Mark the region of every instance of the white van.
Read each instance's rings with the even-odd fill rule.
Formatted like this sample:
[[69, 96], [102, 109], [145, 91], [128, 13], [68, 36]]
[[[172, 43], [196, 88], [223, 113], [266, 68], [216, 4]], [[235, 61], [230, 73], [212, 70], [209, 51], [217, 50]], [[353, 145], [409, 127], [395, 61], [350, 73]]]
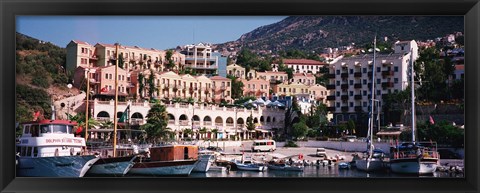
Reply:
[[260, 151], [269, 151], [271, 152], [276, 150], [276, 144], [274, 140], [254, 140], [252, 146], [252, 150], [253, 152]]

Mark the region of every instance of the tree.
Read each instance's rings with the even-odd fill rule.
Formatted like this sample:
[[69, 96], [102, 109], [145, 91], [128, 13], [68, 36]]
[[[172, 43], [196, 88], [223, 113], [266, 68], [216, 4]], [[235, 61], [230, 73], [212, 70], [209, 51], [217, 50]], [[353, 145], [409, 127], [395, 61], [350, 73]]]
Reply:
[[139, 92], [140, 97], [143, 98], [143, 92], [145, 87], [144, 82], [145, 76], [141, 73], [139, 73], [138, 76]]
[[162, 139], [169, 138], [170, 136], [171, 131], [167, 127], [169, 117], [165, 106], [158, 103], [155, 103], [148, 112], [147, 117], [147, 123], [141, 126], [141, 129], [146, 131], [147, 135], [147, 139], [152, 140], [156, 143], [157, 139]]
[[200, 129], [199, 128], [199, 132], [201, 135], [202, 140], [205, 136], [203, 136], [207, 133], [207, 129], [208, 128], [204, 127]]
[[118, 67], [122, 69], [124, 69], [124, 61], [123, 54], [119, 54], [119, 60]]
[[307, 125], [302, 121], [294, 124], [293, 125], [292, 136], [297, 140], [303, 138], [307, 135], [308, 129]]
[[153, 97], [153, 95], [157, 89], [155, 86], [155, 73], [151, 68], [150, 73], [150, 75], [148, 79], [147, 78], [148, 90], [148, 94], [150, 99], [154, 98]]
[[173, 51], [172, 50], [168, 50], [166, 53], [167, 64], [166, 65], [167, 69], [173, 70], [173, 69], [175, 66], [175, 64], [172, 58], [173, 54]]
[[255, 127], [256, 128], [254, 121], [253, 123], [253, 116], [252, 114], [247, 118], [246, 127], [249, 133], [250, 132], [255, 131]]
[[229, 75], [226, 76], [232, 81], [231, 88], [232, 98], [239, 98], [243, 96], [243, 89], [244, 85], [237, 77]]
[[215, 128], [214, 130], [213, 128], [211, 132], [213, 133], [213, 137], [216, 141], [217, 137], [217, 133], [219, 132], [218, 129]]

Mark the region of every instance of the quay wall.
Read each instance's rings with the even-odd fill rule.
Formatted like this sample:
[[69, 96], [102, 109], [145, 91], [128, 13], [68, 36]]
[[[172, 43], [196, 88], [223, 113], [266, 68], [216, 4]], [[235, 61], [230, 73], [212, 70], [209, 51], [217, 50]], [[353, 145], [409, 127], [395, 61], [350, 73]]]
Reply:
[[[355, 142], [335, 141], [300, 141], [296, 143], [301, 147], [312, 147], [317, 148], [321, 147], [329, 149], [338, 150], [336, 151], [355, 152], [361, 152], [366, 151], [366, 146], [367, 146], [365, 142]], [[390, 151], [390, 143], [381, 142], [379, 143], [374, 143], [375, 148], [381, 149], [383, 151], [388, 154]], [[278, 142], [276, 147], [283, 147], [285, 144], [285, 142]]]

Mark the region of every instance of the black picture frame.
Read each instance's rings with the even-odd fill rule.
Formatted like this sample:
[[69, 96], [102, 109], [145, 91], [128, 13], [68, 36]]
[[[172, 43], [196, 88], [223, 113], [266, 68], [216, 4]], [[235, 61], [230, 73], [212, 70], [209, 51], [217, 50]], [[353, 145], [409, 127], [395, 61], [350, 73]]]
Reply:
[[[84, 1], [76, 0], [40, 0], [36, 1], [26, 0], [0, 0], [1, 21], [0, 72], [1, 93], [0, 108], [0, 141], [0, 185], [2, 192], [167, 192], [334, 192], [478, 192], [479, 158], [479, 105], [480, 82], [478, 78], [479, 70], [480, 4], [478, 0], [329, 0], [314, 1], [310, 0], [228, 0], [205, 0], [201, 1], [189, 0], [164, 0], [160, 1], [140, 0], [107, 0], [103, 1], [95, 0]], [[465, 116], [466, 139], [465, 156], [465, 178], [407, 178], [403, 179], [371, 178], [217, 178], [88, 178], [77, 179], [65, 178], [15, 178], [15, 141], [14, 137], [15, 117], [15, 19], [16, 15], [259, 15], [421, 15], [465, 15], [465, 25], [466, 73]]]

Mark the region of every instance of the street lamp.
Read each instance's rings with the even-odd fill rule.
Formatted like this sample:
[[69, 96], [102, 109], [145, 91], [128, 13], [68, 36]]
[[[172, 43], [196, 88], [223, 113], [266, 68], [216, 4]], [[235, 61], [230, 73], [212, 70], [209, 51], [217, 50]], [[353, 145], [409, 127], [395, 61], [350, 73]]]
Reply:
[[[67, 114], [67, 119], [70, 120], [70, 116], [69, 112], [70, 108], [70, 100], [67, 100], [67, 112], [68, 116]], [[72, 88], [72, 84], [67, 84], [67, 88], [69, 89], [68, 93], [70, 98], [71, 95], [70, 90]]]

